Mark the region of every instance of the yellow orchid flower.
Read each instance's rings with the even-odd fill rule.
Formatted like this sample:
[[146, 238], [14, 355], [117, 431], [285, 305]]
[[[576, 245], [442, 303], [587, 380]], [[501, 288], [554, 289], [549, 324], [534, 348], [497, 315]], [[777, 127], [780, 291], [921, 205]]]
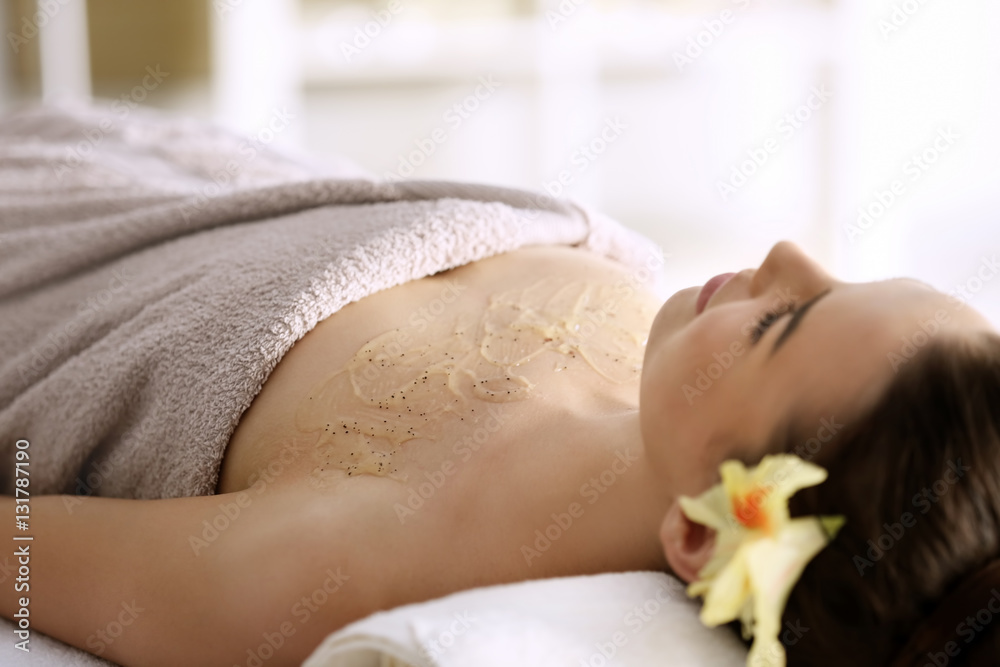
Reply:
[[696, 498], [679, 497], [680, 508], [690, 520], [715, 529], [716, 539], [713, 556], [698, 574], [698, 580], [688, 586], [688, 596], [705, 596], [700, 619], [709, 627], [740, 619], [745, 638], [754, 637], [747, 664], [756, 667], [785, 667], [785, 653], [779, 638], [782, 615], [789, 593], [810, 560], [826, 546], [843, 524], [843, 517], [813, 517], [789, 518], [788, 501], [798, 490], [819, 484], [827, 478], [826, 470], [795, 455], [766, 455], [757, 466], [748, 470], [740, 461], [726, 460], [720, 467], [722, 481]]

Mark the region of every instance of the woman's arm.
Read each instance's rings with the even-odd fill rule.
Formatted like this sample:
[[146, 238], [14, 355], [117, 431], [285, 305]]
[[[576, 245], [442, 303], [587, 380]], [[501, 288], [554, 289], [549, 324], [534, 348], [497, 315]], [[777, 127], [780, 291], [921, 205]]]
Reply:
[[[14, 498], [4, 498], [0, 510], [6, 553], [27, 550], [29, 572], [16, 591], [13, 582], [4, 585], [0, 599], [0, 614], [12, 619], [27, 597], [30, 629], [40, 631], [80, 648], [126, 664], [151, 664], [137, 658], [153, 650], [166, 663], [181, 664], [182, 643], [196, 640], [208, 627], [191, 623], [191, 615], [203, 616], [217, 606], [212, 599], [218, 564], [210, 551], [196, 555], [183, 537], [209, 509], [204, 497], [157, 501], [144, 501], [66, 496], [41, 496], [30, 499], [29, 531], [17, 530]], [[205, 652], [210, 655], [220, 644], [205, 642]], [[30, 541], [15, 541], [26, 534], [34, 538]]]
[[[328, 530], [317, 530], [317, 515], [300, 495], [273, 493], [257, 496], [251, 491], [234, 494], [160, 500], [133, 500], [46, 495], [30, 499], [29, 532], [16, 529], [15, 498], [0, 498], [1, 565], [8, 554], [16, 570], [15, 549], [27, 550], [28, 577], [8, 576], [0, 585], [0, 615], [16, 620], [20, 598], [28, 598], [30, 628], [125, 665], [244, 665], [263, 643], [278, 644], [267, 665], [298, 664], [328, 631], [365, 612], [363, 596], [336, 594], [350, 577], [337, 559], [338, 547]], [[321, 606], [295, 602], [320, 589], [330, 602]], [[15, 541], [13, 537], [31, 535], [32, 541]]]

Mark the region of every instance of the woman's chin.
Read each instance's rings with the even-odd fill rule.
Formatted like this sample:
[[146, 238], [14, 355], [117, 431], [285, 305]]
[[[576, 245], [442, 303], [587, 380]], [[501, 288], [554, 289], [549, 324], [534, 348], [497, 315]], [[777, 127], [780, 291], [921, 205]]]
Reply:
[[691, 287], [676, 292], [664, 302], [654, 318], [651, 328], [649, 338], [650, 343], [664, 336], [668, 336], [691, 321], [695, 314], [695, 306], [700, 287]]

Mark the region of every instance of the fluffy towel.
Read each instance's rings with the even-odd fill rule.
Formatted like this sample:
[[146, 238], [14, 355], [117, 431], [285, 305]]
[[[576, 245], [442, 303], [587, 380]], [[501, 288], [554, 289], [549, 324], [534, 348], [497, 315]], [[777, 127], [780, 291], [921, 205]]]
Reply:
[[[636, 266], [659, 252], [644, 238], [581, 207], [524, 191], [452, 182], [379, 182], [366, 178], [335, 178], [336, 170], [284, 156], [255, 140], [244, 139], [203, 124], [118, 108], [40, 108], [21, 109], [0, 121], [0, 458], [10, 461], [16, 439], [30, 441], [32, 494], [81, 493], [115, 497], [156, 498], [212, 494], [224, 449], [240, 417], [285, 352], [319, 322], [348, 303], [380, 290], [529, 244], [572, 244]], [[0, 493], [13, 493], [11, 468], [0, 466]]]
[[54, 639], [32, 629], [28, 652], [15, 648], [15, 625], [6, 619], [0, 618], [0, 635], [4, 636], [4, 641], [0, 642], [0, 665], [7, 667], [120, 667], [119, 665], [85, 652]]
[[660, 572], [633, 572], [548, 579], [468, 590], [423, 603], [404, 606], [360, 620], [330, 635], [304, 663], [304, 667], [506, 667], [513, 665], [521, 667], [659, 667], [666, 664], [672, 667], [735, 667], [745, 664], [746, 650], [730, 630], [705, 628], [698, 619], [698, 605], [686, 597], [682, 583]]

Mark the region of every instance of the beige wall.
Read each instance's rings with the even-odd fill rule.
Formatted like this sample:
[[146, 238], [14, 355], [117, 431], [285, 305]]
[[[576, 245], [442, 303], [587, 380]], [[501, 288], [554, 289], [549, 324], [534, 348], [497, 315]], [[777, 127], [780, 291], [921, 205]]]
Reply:
[[[146, 67], [159, 65], [172, 74], [165, 87], [174, 82], [207, 77], [210, 68], [209, 29], [210, 1], [205, 0], [88, 0], [89, 37], [91, 52], [91, 70], [95, 95], [116, 96], [118, 89], [132, 81], [142, 79]], [[16, 84], [25, 93], [29, 95], [38, 91], [38, 39], [31, 39], [11, 57], [12, 76]], [[8, 12], [7, 25], [16, 32], [24, 17], [30, 17], [34, 14], [35, 0], [11, 0], [3, 2]]]
[[[19, 44], [16, 52], [12, 51], [9, 53], [11, 73], [11, 78], [15, 86], [26, 94], [37, 95], [39, 90], [39, 64], [37, 39], [31, 39], [24, 45]], [[33, 0], [12, 0], [4, 4], [7, 12], [6, 21], [7, 30], [20, 34], [22, 27], [22, 18], [31, 16], [35, 4]], [[5, 48], [10, 45], [4, 44]]]
[[200, 77], [209, 74], [209, 1], [202, 0], [88, 0], [88, 12], [92, 75], [95, 81], [142, 78], [145, 66], [160, 64], [178, 78]]

